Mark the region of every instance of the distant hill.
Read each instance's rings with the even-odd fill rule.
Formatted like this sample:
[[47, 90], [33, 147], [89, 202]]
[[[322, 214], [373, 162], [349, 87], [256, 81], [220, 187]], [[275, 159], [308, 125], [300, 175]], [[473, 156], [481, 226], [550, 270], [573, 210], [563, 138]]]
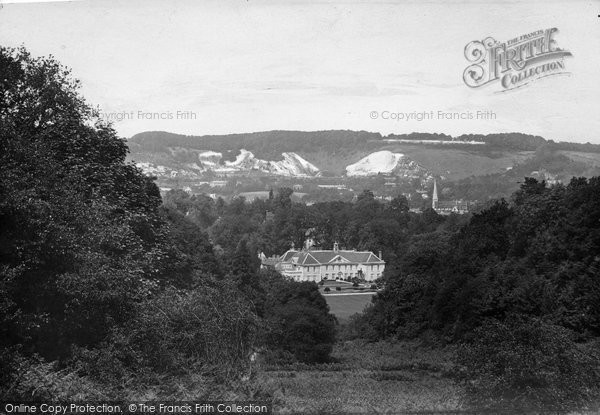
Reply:
[[[272, 131], [241, 134], [190, 136], [158, 131], [142, 132], [127, 140], [131, 151], [130, 157], [147, 173], [156, 176], [165, 187], [177, 186], [183, 180], [186, 186], [202, 181], [245, 176], [260, 177], [279, 177], [313, 179], [335, 178], [363, 180], [382, 174], [408, 186], [425, 188], [431, 184], [432, 177], [438, 177], [443, 183], [456, 182], [446, 190], [452, 196], [459, 197], [480, 198], [485, 193], [501, 195], [512, 190], [521, 175], [536, 174], [557, 181], [564, 181], [575, 175], [595, 173], [600, 167], [600, 145], [562, 142], [557, 143], [540, 137], [521, 133], [481, 134], [468, 134], [455, 137], [444, 134], [416, 133], [386, 136], [366, 131], [332, 130], [311, 132], [295, 131]], [[386, 161], [380, 168], [376, 165], [379, 158]], [[261, 180], [263, 187], [249, 190], [264, 190], [266, 181]]]
[[319, 149], [335, 153], [371, 149], [393, 140], [402, 140], [408, 143], [426, 144], [437, 145], [441, 141], [447, 142], [444, 147], [464, 147], [464, 142], [485, 143], [479, 150], [486, 151], [492, 150], [533, 151], [545, 144], [552, 143], [560, 150], [591, 152], [600, 152], [600, 145], [562, 142], [557, 144], [542, 137], [520, 133], [478, 134], [471, 134], [454, 137], [445, 134], [415, 133], [397, 135], [393, 134], [384, 137], [380, 134], [363, 131], [335, 130], [310, 132], [296, 131], [271, 131], [239, 134], [192, 136], [159, 131], [142, 132], [133, 136], [128, 141], [133, 152], [144, 151], [163, 151], [170, 147], [177, 147], [224, 152], [236, 151], [243, 148], [260, 158], [273, 158], [284, 152], [314, 152]]

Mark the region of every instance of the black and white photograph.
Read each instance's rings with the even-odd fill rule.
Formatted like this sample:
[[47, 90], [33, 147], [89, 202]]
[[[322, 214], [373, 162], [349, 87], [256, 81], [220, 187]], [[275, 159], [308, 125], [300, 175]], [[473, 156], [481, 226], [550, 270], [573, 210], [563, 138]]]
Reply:
[[183, 414], [600, 414], [600, 0], [0, 0], [0, 415]]

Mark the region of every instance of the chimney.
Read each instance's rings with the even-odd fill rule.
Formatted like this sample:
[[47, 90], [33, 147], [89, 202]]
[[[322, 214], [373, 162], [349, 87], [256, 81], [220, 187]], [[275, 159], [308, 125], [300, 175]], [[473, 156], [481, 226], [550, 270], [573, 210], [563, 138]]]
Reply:
[[334, 252], [338, 252], [339, 250], [338, 242], [334, 242], [333, 249]]
[[379, 250], [379, 259], [382, 260], [382, 252], [383, 251]]

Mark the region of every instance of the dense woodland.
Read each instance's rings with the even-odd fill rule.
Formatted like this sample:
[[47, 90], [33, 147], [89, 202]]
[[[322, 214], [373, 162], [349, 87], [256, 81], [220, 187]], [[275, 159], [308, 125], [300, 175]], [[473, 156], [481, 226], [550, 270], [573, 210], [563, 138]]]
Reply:
[[[333, 201], [310, 205], [292, 201], [290, 188], [274, 189], [267, 200], [236, 198], [229, 202], [175, 190], [161, 198], [155, 183], [126, 161], [127, 145], [78, 95], [78, 82], [52, 58], [33, 58], [24, 49], [0, 49], [0, 59], [0, 399], [129, 399], [270, 398], [269, 391], [252, 381], [254, 368], [247, 357], [259, 349], [272, 362], [328, 362], [334, 342], [357, 338], [370, 341], [420, 339], [426, 347], [458, 346], [455, 362], [456, 381], [464, 385], [466, 403], [476, 406], [553, 407], [564, 408], [584, 405], [597, 399], [600, 380], [600, 178], [576, 178], [566, 185], [549, 186], [528, 177], [510, 199], [491, 201], [476, 214], [441, 216], [432, 210], [410, 213], [406, 199], [400, 195], [389, 202], [380, 202], [366, 189], [354, 202]], [[290, 282], [275, 272], [259, 270], [258, 253], [278, 256], [294, 245], [299, 248], [308, 236], [325, 249], [337, 242], [349, 249], [381, 250], [388, 265], [373, 304], [343, 327], [337, 324], [316, 284]]]
[[104, 124], [78, 94], [78, 82], [52, 58], [33, 58], [24, 50], [0, 49], [0, 135], [0, 319], [0, 396], [4, 399], [104, 399], [217, 397], [234, 390], [240, 398], [260, 395], [253, 384], [239, 380], [253, 376], [247, 355], [264, 346], [280, 358], [312, 362], [327, 360], [334, 340], [334, 320], [316, 286], [285, 281], [279, 275], [259, 274], [257, 258], [244, 240], [237, 238], [228, 256], [216, 255], [210, 242], [198, 225], [172, 206], [163, 206], [157, 186], [132, 164], [125, 163], [127, 145], [110, 126]]

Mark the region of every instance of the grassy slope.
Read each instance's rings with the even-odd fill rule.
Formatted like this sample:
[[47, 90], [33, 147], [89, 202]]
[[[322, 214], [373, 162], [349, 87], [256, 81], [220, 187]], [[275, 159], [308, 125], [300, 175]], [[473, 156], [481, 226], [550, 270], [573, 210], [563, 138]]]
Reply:
[[433, 147], [421, 145], [408, 145], [390, 144], [364, 151], [359, 151], [336, 154], [328, 154], [322, 151], [311, 153], [301, 152], [301, 156], [321, 169], [340, 175], [345, 173], [345, 167], [356, 162], [371, 152], [382, 150], [387, 150], [404, 154], [434, 174], [446, 176], [450, 180], [457, 180], [474, 175], [484, 175], [506, 171], [506, 168], [533, 156], [534, 152], [527, 151], [499, 152], [488, 154], [478, 149]]
[[312, 413], [316, 414], [329, 413], [394, 413], [412, 411], [448, 411], [461, 409], [459, 398], [462, 392], [461, 388], [454, 383], [450, 377], [453, 372], [451, 361], [453, 349], [429, 349], [414, 343], [366, 343], [359, 341], [351, 341], [336, 345], [333, 355], [337, 363], [308, 366], [297, 365], [266, 367], [257, 380], [267, 389], [273, 391], [275, 399], [275, 408], [277, 413]]
[[558, 151], [559, 154], [563, 154], [575, 161], [579, 162], [583, 162], [590, 165], [595, 166], [600, 166], [600, 153], [589, 153], [573, 151]]
[[407, 146], [397, 150], [399, 150], [434, 174], [444, 176], [451, 180], [458, 180], [467, 177], [503, 172], [509, 167], [521, 162], [528, 158], [533, 156], [534, 152], [521, 151], [515, 152], [505, 152], [489, 154], [477, 151], [468, 151], [468, 149], [452, 149], [434, 148], [423, 146]]

